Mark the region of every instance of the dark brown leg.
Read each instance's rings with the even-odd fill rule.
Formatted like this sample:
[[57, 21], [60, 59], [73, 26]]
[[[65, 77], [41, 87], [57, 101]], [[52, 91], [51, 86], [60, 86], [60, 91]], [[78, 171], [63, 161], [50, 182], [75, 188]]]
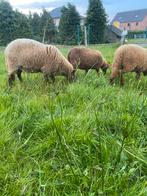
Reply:
[[15, 80], [15, 74], [13, 73], [14, 74], [10, 74], [8, 78], [8, 82], [10, 87], [12, 87], [13, 83]]
[[20, 81], [21, 82], [22, 82], [22, 78], [21, 75], [22, 71], [23, 70], [19, 69], [17, 71], [17, 76]]
[[99, 75], [99, 69], [96, 69], [97, 75]]
[[117, 67], [115, 67], [114, 69], [113, 67], [112, 73], [109, 80], [110, 84], [112, 85], [114, 80], [118, 75], [119, 71]]
[[103, 68], [102, 70], [104, 75], [106, 74], [107, 70], [107, 68]]
[[139, 80], [141, 75], [141, 72], [136, 72], [136, 80]]
[[55, 82], [55, 77], [53, 73], [51, 76], [50, 74], [50, 77], [53, 83]]
[[147, 70], [145, 71], [143, 71], [143, 75], [146, 76], [147, 74]]
[[123, 86], [124, 84], [124, 80], [122, 71], [120, 69], [120, 86]]
[[87, 74], [89, 70], [87, 68], [85, 71], [85, 76]]
[[44, 78], [45, 82], [49, 82], [49, 75], [44, 73], [43, 76], [44, 74]]

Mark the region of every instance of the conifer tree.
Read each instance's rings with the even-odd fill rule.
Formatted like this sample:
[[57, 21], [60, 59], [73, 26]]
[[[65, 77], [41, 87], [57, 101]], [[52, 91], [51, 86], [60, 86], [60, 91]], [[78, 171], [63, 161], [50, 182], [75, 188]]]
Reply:
[[104, 37], [105, 29], [107, 21], [107, 16], [103, 7], [102, 1], [100, 0], [89, 0], [89, 6], [87, 11], [87, 15], [86, 24], [89, 29], [89, 40], [91, 44], [102, 43], [104, 41]]
[[62, 9], [62, 13], [59, 26], [59, 34], [61, 39], [61, 43], [68, 44], [76, 44], [77, 42], [77, 28], [79, 24], [80, 26], [80, 16], [78, 12], [77, 11], [75, 6], [69, 3], [68, 4], [66, 8], [65, 5]]
[[33, 39], [40, 41], [42, 41], [41, 33], [42, 33], [41, 29], [40, 28], [41, 19], [38, 13], [33, 13], [33, 16], [30, 12], [29, 17], [29, 22], [31, 29]]
[[56, 31], [56, 29], [52, 18], [51, 17], [49, 12], [45, 9], [43, 9], [43, 13], [42, 13], [40, 21], [41, 37], [42, 37], [44, 42], [48, 42], [49, 43], [53, 41]]
[[22, 38], [30, 38], [32, 37], [31, 28], [29, 22], [29, 20], [27, 16], [17, 11], [15, 11], [14, 19], [13, 24], [14, 31], [13, 34], [13, 39]]
[[0, 0], [0, 45], [5, 45], [10, 42], [13, 38], [14, 26], [14, 12], [11, 6], [8, 2], [4, 0]]

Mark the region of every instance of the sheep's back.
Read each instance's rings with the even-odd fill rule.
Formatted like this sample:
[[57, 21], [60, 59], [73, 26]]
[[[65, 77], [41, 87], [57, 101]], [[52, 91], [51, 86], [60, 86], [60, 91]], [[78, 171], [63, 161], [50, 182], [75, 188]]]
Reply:
[[80, 48], [81, 47], [76, 47], [72, 49], [71, 48], [69, 60], [70, 58], [71, 60], [72, 61], [76, 60], [80, 64], [80, 68], [84, 68], [83, 69], [87, 67], [88, 68], [94, 66], [98, 64], [101, 65], [103, 61], [103, 59], [101, 53], [97, 51], [82, 47]]
[[123, 68], [124, 71], [128, 71], [132, 70], [136, 67], [137, 67], [141, 68], [139, 67], [143, 66], [144, 62], [144, 49], [141, 47], [134, 44], [127, 44], [129, 45], [124, 45], [118, 48], [115, 53], [114, 59], [113, 66], [120, 66], [118, 67]]
[[5, 52], [6, 59], [8, 59], [14, 63], [18, 65], [24, 66], [39, 67], [43, 64], [44, 64], [46, 51], [45, 46], [41, 43], [33, 40], [25, 39], [18, 39], [13, 41], [6, 47]]

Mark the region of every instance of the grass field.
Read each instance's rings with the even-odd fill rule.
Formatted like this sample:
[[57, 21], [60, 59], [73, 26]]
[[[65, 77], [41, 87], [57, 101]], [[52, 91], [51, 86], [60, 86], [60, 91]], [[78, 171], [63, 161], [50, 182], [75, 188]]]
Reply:
[[[21, 85], [17, 79], [14, 86], [10, 91], [7, 86], [7, 75], [4, 62], [3, 49], [0, 52], [0, 195], [4, 196], [23, 195], [58, 196], [62, 195], [79, 196], [95, 196], [99, 195], [126, 196], [143, 196], [147, 195], [147, 116], [147, 77], [142, 77], [139, 82], [135, 80], [135, 75], [132, 73], [125, 75], [125, 86], [121, 89], [117, 79], [115, 85], [110, 86], [108, 80], [111, 71], [109, 70], [105, 77], [101, 72], [98, 77], [95, 71], [90, 71], [87, 75], [82, 71], [78, 71], [78, 80], [70, 85], [63, 77], [58, 77], [55, 84], [46, 84], [44, 83], [42, 74], [23, 74], [23, 82]], [[90, 47], [101, 50], [108, 61], [112, 62], [114, 52], [117, 45], [103, 45]], [[69, 47], [59, 47], [65, 56], [67, 54]]]

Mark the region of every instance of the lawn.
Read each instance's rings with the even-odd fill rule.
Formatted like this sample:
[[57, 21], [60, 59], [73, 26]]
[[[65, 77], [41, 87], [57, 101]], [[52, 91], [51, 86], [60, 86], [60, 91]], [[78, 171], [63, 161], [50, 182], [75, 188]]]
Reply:
[[[21, 85], [17, 79], [11, 91], [7, 85], [7, 76], [4, 59], [3, 50], [1, 47], [0, 52], [0, 195], [4, 196], [9, 195], [13, 196], [25, 195], [58, 196], [62, 195], [79, 196], [115, 195], [132, 196], [143, 196], [147, 195], [147, 136], [147, 77], [142, 76], [140, 82], [136, 81], [134, 73], [126, 74], [125, 79], [125, 86], [120, 88], [118, 79], [113, 86], [110, 86], [108, 81], [111, 71], [110, 69], [105, 76], [101, 72], [98, 77], [96, 71], [90, 71], [87, 75], [82, 71], [78, 71], [77, 76], [77, 81], [70, 84], [62, 77], [57, 77], [55, 84], [50, 83], [46, 84], [43, 80], [42, 74], [23, 74], [23, 82]], [[110, 45], [89, 46], [101, 51], [107, 60], [112, 63], [113, 55], [117, 45]], [[70, 47], [60, 47], [61, 50], [66, 57]]]

